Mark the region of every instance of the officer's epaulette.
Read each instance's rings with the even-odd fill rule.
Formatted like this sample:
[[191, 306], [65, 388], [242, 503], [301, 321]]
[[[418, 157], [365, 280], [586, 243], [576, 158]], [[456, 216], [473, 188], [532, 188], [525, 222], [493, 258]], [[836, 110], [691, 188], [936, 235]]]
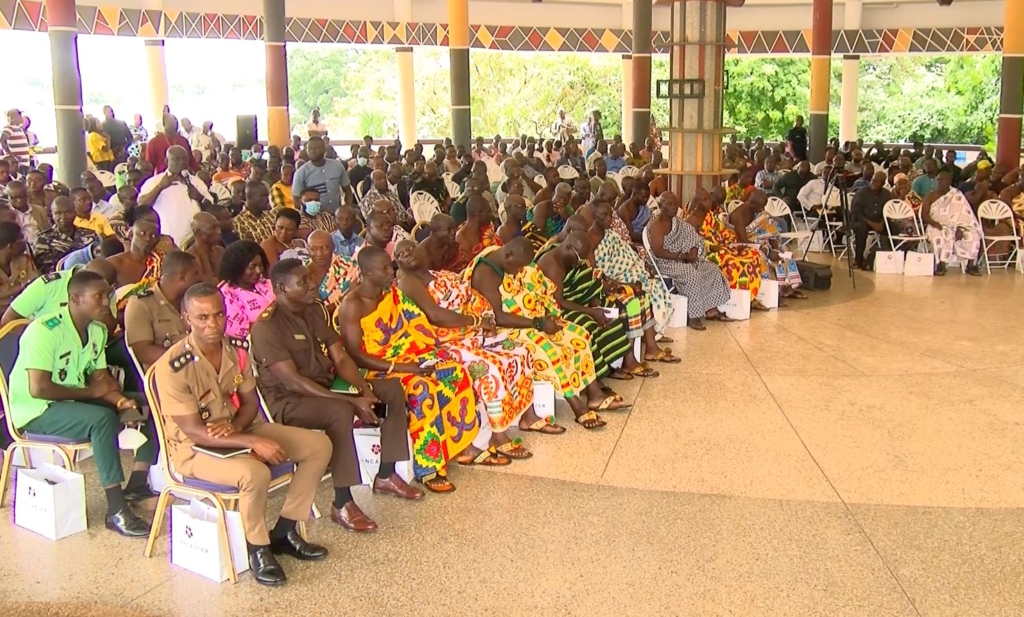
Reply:
[[178, 372], [190, 364], [197, 361], [197, 357], [189, 347], [185, 347], [181, 354], [170, 359], [169, 361], [172, 372]]
[[152, 289], [147, 289], [138, 293], [134, 294], [136, 298], [137, 297], [142, 298], [152, 296], [154, 292], [153, 291]]
[[276, 306], [276, 302], [272, 302], [266, 307], [264, 311], [260, 314], [259, 319], [265, 320], [270, 318], [273, 314]]
[[45, 327], [51, 330], [57, 327], [61, 324], [61, 318], [59, 314], [58, 315], [54, 315], [46, 319], [43, 323]]
[[231, 337], [228, 337], [229, 344], [236, 348], [240, 348], [245, 350], [249, 350], [249, 342], [247, 339], [243, 339]]
[[48, 283], [60, 280], [62, 274], [58, 271], [56, 271], [45, 274], [42, 278], [45, 283]]

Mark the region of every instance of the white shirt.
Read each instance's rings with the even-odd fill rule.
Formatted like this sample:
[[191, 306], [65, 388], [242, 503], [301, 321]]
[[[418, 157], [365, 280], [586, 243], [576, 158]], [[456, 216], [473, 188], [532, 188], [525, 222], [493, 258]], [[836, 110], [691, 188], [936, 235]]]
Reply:
[[[179, 247], [189, 231], [193, 216], [200, 211], [198, 203], [189, 198], [188, 189], [183, 183], [178, 182], [164, 189], [155, 200], [153, 207], [160, 217], [162, 233], [170, 235], [174, 240]], [[205, 183], [200, 179], [184, 171], [184, 176], [196, 189], [203, 198], [212, 202], [212, 198]], [[152, 192], [168, 172], [165, 171], [152, 177], [143, 184], [139, 192], [140, 196], [147, 195]]]
[[210, 161], [213, 156], [213, 136], [202, 132], [199, 132], [192, 136], [190, 143], [192, 149], [202, 152], [203, 157], [203, 161]]
[[815, 165], [812, 170], [812, 173], [819, 176], [823, 173], [824, 170], [827, 165], [831, 165], [831, 163], [823, 160]]
[[26, 242], [30, 246], [34, 245], [40, 230], [35, 218], [31, 214], [31, 206], [27, 211], [23, 212], [15, 208], [11, 208], [15, 215], [17, 223], [21, 228]]
[[97, 212], [103, 215], [109, 220], [116, 214], [123, 214], [123, 208], [118, 200], [117, 205], [112, 202], [105, 200], [100, 200], [99, 202], [93, 204], [93, 212]]
[[806, 184], [799, 192], [797, 198], [802, 207], [806, 210], [810, 210], [813, 207], [822, 205], [824, 196], [825, 182], [819, 178], [815, 178]]
[[307, 132], [310, 136], [317, 135], [322, 135], [327, 132], [327, 128], [325, 124], [321, 122], [315, 122], [311, 121], [306, 124]]

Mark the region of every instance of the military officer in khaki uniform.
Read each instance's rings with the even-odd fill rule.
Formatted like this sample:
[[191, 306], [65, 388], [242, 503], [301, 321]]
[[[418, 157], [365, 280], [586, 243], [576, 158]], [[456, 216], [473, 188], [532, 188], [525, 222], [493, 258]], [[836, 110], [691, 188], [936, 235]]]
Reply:
[[186, 291], [201, 279], [195, 256], [181, 251], [173, 251], [164, 257], [160, 279], [157, 285], [129, 299], [125, 311], [124, 321], [126, 341], [145, 371], [173, 344], [185, 336], [187, 332], [181, 317], [181, 301]]
[[[332, 455], [331, 441], [324, 435], [306, 429], [268, 423], [259, 415], [254, 376], [248, 353], [239, 345], [234, 346], [224, 337], [225, 319], [223, 300], [217, 287], [203, 282], [187, 290], [182, 301], [185, 322], [192, 333], [172, 346], [154, 365], [161, 414], [164, 420], [167, 451], [176, 470], [186, 476], [239, 488], [239, 506], [249, 551], [249, 563], [258, 584], [281, 585], [287, 578], [273, 554], [284, 553], [303, 560], [318, 560], [327, 557], [327, 549], [304, 541], [296, 530], [296, 523], [309, 517], [316, 489]], [[265, 519], [271, 468], [288, 461], [297, 465], [277, 525], [268, 533]], [[195, 451], [192, 446], [241, 450], [238, 454], [225, 458]]]

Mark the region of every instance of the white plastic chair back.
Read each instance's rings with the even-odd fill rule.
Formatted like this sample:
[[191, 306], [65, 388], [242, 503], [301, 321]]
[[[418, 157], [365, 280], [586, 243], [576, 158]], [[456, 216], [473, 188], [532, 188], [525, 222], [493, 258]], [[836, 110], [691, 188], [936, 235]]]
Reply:
[[646, 226], [641, 233], [643, 245], [649, 257], [649, 260], [654, 269], [659, 281], [663, 285], [665, 285], [665, 278], [660, 271], [653, 252], [651, 248], [651, 244], [649, 236], [649, 226]]
[[638, 177], [640, 174], [640, 170], [636, 167], [631, 165], [627, 165], [620, 169], [619, 175], [622, 176]]
[[791, 210], [788, 205], [781, 198], [772, 196], [768, 198], [765, 208], [765, 210], [771, 217], [778, 218], [788, 218], [792, 216]]
[[209, 192], [218, 198], [218, 202], [222, 204], [230, 200], [231, 194], [230, 189], [223, 184], [218, 182], [212, 182], [209, 187]]
[[[987, 272], [991, 273], [991, 265], [1009, 267], [1012, 263], [1019, 270], [1021, 266], [1019, 255], [1020, 247], [1020, 240], [1011, 207], [1000, 199], [991, 199], [983, 202], [978, 206], [977, 219], [991, 220], [997, 222], [1009, 219], [1009, 226], [1011, 230], [1010, 235], [989, 235], [983, 232], [981, 256], [985, 259]], [[1010, 250], [1003, 259], [992, 259], [988, 254], [988, 250], [998, 242], [1008, 242], [1012, 242]]]
[[569, 165], [561, 165], [557, 170], [560, 178], [564, 180], [574, 179], [579, 177], [579, 173], [576, 169]]
[[1005, 219], [1013, 219], [1013, 214], [1009, 205], [998, 199], [991, 199], [983, 202], [979, 205], [977, 215], [979, 219], [998, 221]]
[[454, 200], [458, 199], [461, 195], [462, 191], [458, 184], [451, 180], [451, 174], [445, 174], [443, 178], [445, 185], [450, 197]]
[[733, 200], [728, 202], [726, 206], [726, 212], [731, 215], [735, 210], [742, 206], [744, 202], [740, 200]]
[[416, 223], [429, 221], [431, 217], [440, 212], [440, 206], [436, 199], [428, 193], [423, 191], [415, 191], [410, 196], [410, 208]]
[[120, 163], [114, 167], [114, 172], [115, 176], [124, 173], [128, 171], [128, 167], [127, 163]]
[[[882, 213], [886, 231], [894, 250], [899, 250], [904, 244], [921, 242], [926, 239], [921, 230], [918, 219], [909, 203], [900, 199], [892, 199], [884, 204]], [[913, 234], [909, 235], [894, 234], [890, 225], [890, 221], [903, 221], [910, 220], [913, 226]]]
[[92, 173], [102, 184], [106, 188], [115, 186], [117, 180], [113, 172], [98, 169]]
[[534, 177], [534, 182], [541, 186], [543, 188], [547, 186], [547, 184], [546, 180], [543, 175], [539, 174], [538, 175]]

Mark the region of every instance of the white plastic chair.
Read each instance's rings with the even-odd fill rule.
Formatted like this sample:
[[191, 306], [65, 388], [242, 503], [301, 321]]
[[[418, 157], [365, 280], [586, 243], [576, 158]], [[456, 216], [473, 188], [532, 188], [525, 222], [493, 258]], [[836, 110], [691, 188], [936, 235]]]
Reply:
[[736, 210], [743, 205], [744, 202], [741, 200], [732, 200], [726, 204], [726, 212], [730, 215]]
[[789, 206], [780, 197], [769, 197], [764, 211], [770, 216], [774, 218], [781, 218], [787, 220], [789, 223], [791, 231], [778, 234], [783, 248], [784, 248], [791, 242], [795, 240], [799, 244], [802, 240], [811, 238], [812, 232], [808, 231], [798, 231], [795, 218]]
[[621, 176], [637, 177], [640, 175], [640, 171], [637, 167], [630, 165], [626, 165], [620, 169], [619, 174]]
[[569, 165], [563, 165], [557, 168], [560, 179], [566, 180], [575, 179], [579, 177], [579, 173], [576, 169]]
[[[840, 237], [840, 230], [842, 226], [841, 220], [837, 221], [831, 220], [826, 215], [826, 213], [835, 213], [842, 208], [840, 189], [830, 186], [823, 198], [823, 212], [819, 220], [819, 226], [822, 230], [824, 235], [823, 241], [828, 244], [830, 251], [834, 257], [837, 257], [835, 247], [835, 242], [836, 238]], [[838, 256], [840, 259], [845, 256], [847, 248], [845, 246]]]
[[98, 169], [93, 172], [95, 176], [102, 184], [106, 188], [115, 186], [116, 182], [116, 176], [112, 172]]
[[992, 260], [988, 256], [988, 249], [996, 243], [1003, 241], [1012, 241], [1012, 247], [1005, 259], [994, 260], [997, 266], [1002, 265], [1007, 270], [1012, 263], [1019, 269], [1018, 253], [1020, 246], [1020, 239], [1017, 234], [1013, 213], [1009, 205], [998, 199], [991, 199], [983, 202], [979, 205], [977, 219], [992, 220], [997, 222], [1009, 219], [1008, 220], [1013, 235], [988, 236], [983, 230], [981, 255], [985, 260], [987, 273], [991, 273]]
[[[653, 252], [651, 248], [651, 243], [649, 237], [649, 226], [644, 228], [641, 234], [643, 245], [646, 250], [649, 257], [649, 260], [654, 269], [657, 276], [662, 285], [665, 286], [666, 291], [670, 291], [670, 289], [666, 283], [666, 277], [660, 272]], [[676, 289], [676, 293], [682, 293], [681, 290]]]
[[538, 174], [538, 175], [534, 177], [534, 182], [543, 188], [547, 186], [547, 184], [546, 180], [542, 174]]
[[441, 176], [452, 200], [456, 200], [460, 197], [462, 192], [460, 187], [452, 180], [453, 174], [446, 172]]
[[212, 182], [209, 188], [209, 192], [213, 195], [217, 197], [218, 203], [223, 204], [230, 200], [231, 196], [231, 192], [230, 189], [220, 182]]
[[119, 175], [128, 171], [128, 167], [127, 163], [120, 163], [115, 166], [113, 171], [115, 175]]
[[[926, 242], [927, 238], [923, 235], [918, 218], [909, 204], [901, 199], [891, 199], [883, 207], [883, 220], [885, 225], [886, 233], [890, 240], [893, 251], [899, 250], [906, 244]], [[911, 220], [913, 225], [913, 235], [894, 234], [890, 225], [890, 221], [896, 221]]]
[[410, 208], [416, 223], [427, 222], [436, 214], [440, 212], [440, 205], [434, 197], [425, 191], [415, 191], [410, 196]]

